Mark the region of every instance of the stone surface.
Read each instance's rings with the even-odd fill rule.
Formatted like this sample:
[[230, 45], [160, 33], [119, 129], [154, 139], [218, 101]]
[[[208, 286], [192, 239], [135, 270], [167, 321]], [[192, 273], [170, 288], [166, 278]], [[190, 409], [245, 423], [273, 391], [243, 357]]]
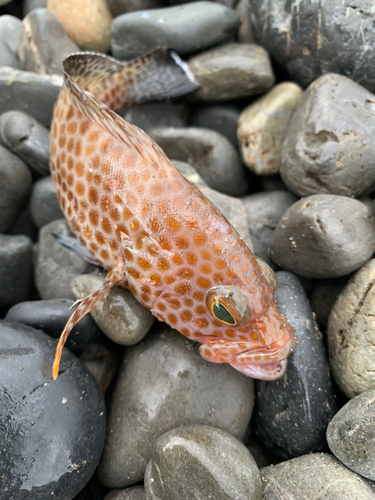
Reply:
[[24, 0], [23, 5], [23, 11], [24, 17], [28, 14], [33, 10], [37, 8], [46, 8], [47, 6], [47, 0]]
[[166, 1], [162, 0], [107, 0], [107, 2], [113, 17], [116, 17], [128, 12], [150, 9], [154, 9], [166, 6]]
[[263, 500], [272, 500], [311, 499], [318, 500], [373, 500], [374, 496], [365, 479], [349, 470], [330, 454], [314, 453], [306, 455], [272, 466], [261, 469], [263, 488]]
[[225, 104], [211, 105], [201, 106], [196, 109], [192, 116], [191, 125], [195, 127], [200, 127], [218, 132], [224, 136], [236, 147], [238, 146], [236, 130], [237, 132], [237, 124], [240, 113], [236, 107]]
[[286, 459], [312, 452], [320, 451], [326, 447], [325, 434], [328, 423], [337, 410], [337, 405], [322, 335], [314, 321], [307, 297], [297, 277], [287, 272], [277, 272], [278, 286], [275, 296], [281, 310], [295, 330], [298, 337], [298, 344], [294, 352], [289, 356], [286, 375], [274, 382], [256, 381], [256, 398], [254, 429], [263, 445], [282, 458]]
[[207, 426], [189, 426], [171, 430], [160, 437], [156, 443], [152, 458], [147, 467], [145, 475], [145, 485], [146, 497], [150, 500], [176, 500], [176, 498], [191, 500], [199, 498], [213, 498], [217, 500], [261, 500], [262, 496], [259, 470], [251, 454], [241, 442], [223, 430]]
[[[91, 315], [104, 334], [114, 342], [123, 345], [132, 345], [142, 340], [151, 328], [155, 320], [150, 311], [139, 303], [130, 291], [121, 287], [114, 287], [110, 291], [91, 311]], [[71, 284], [72, 291], [76, 299], [81, 299], [99, 289], [103, 284], [106, 274], [102, 275], [91, 275], [88, 274], [75, 277]]]
[[151, 103], [145, 103], [125, 111], [124, 116], [125, 120], [137, 126], [146, 132], [156, 127], [184, 127], [188, 126], [189, 110], [186, 106], [167, 102], [155, 102]]
[[360, 196], [375, 190], [375, 152], [373, 128], [375, 124], [375, 96], [362, 87], [345, 77], [333, 74], [327, 74], [315, 81], [305, 92], [290, 122], [282, 153], [281, 175], [288, 188], [300, 196], [306, 196], [317, 193], [324, 193], [351, 196]]
[[375, 437], [375, 388], [363, 393], [349, 401], [334, 417], [329, 424], [327, 431], [327, 439], [330, 449], [341, 462], [355, 472], [371, 480], [375, 481], [375, 452], [373, 444]]
[[275, 80], [268, 54], [262, 47], [253, 44], [228, 43], [192, 57], [188, 62], [190, 69], [201, 86], [199, 90], [195, 92], [193, 98], [204, 101], [219, 101], [240, 98], [262, 94], [272, 87]]
[[102, 392], [106, 393], [112, 382], [117, 370], [119, 362], [118, 349], [110, 348], [99, 342], [95, 342], [92, 344], [87, 346], [80, 356], [79, 359], [96, 380]]
[[292, 205], [284, 214], [280, 220], [274, 232], [270, 246], [269, 255], [271, 259], [285, 270], [289, 270], [306, 277], [325, 278], [343, 276], [359, 268], [371, 257], [375, 249], [375, 220], [369, 209], [363, 204], [357, 200], [342, 196], [321, 194], [306, 197]]
[[36, 242], [38, 238], [38, 229], [34, 223], [33, 218], [32, 220], [31, 213], [29, 207], [26, 207], [21, 213], [17, 220], [7, 232], [7, 234], [16, 235], [23, 235], [27, 236], [34, 242]]
[[190, 127], [188, 128], [155, 128], [150, 131], [150, 135], [161, 147], [165, 152], [169, 158], [185, 161], [194, 166], [202, 177], [210, 187], [228, 195], [235, 196], [240, 196], [246, 194], [249, 189], [249, 185], [244, 167], [241, 164], [237, 152], [230, 142], [222, 135], [211, 130]]
[[113, 490], [106, 496], [104, 500], [146, 500], [146, 495], [143, 486], [134, 486], [136, 487], [127, 488], [123, 490]]
[[249, 17], [250, 11], [250, 0], [240, 0], [236, 2], [235, 9], [239, 16], [241, 24], [238, 30], [237, 35], [237, 40], [241, 43], [253, 43], [255, 42], [251, 26]]
[[4, 67], [19, 68], [20, 64], [17, 58], [12, 52], [9, 47], [4, 41], [0, 39], [0, 67]]
[[0, 494], [1, 498], [16, 500], [43, 500], [53, 498], [57, 500], [72, 499], [86, 484], [94, 472], [104, 445], [105, 429], [105, 407], [104, 400], [95, 382], [77, 358], [66, 349], [63, 354], [60, 375], [56, 381], [52, 381], [51, 370], [55, 348], [55, 342], [43, 333], [27, 326], [0, 320], [0, 341], [2, 355], [0, 359], [0, 420], [2, 440]]
[[174, 167], [190, 182], [200, 188], [204, 186], [208, 187], [207, 184], [193, 166], [186, 162], [172, 159], [171, 161]]
[[144, 54], [158, 46], [168, 47], [175, 50], [178, 54], [182, 55], [199, 51], [226, 41], [234, 35], [239, 25], [239, 17], [234, 11], [214, 2], [201, 1], [168, 8], [139, 11], [122, 15], [113, 20], [111, 36], [111, 51], [114, 57], [121, 59], [131, 59]]
[[71, 40], [72, 40], [83, 50], [102, 52], [108, 52], [110, 44], [110, 35], [112, 19], [106, 0], [91, 0], [88, 2], [85, 0], [47, 0], [47, 7], [56, 17], [60, 22]]
[[35, 224], [40, 228], [47, 224], [56, 220], [64, 218], [64, 216], [57, 198], [55, 187], [51, 176], [40, 179], [34, 183], [31, 195], [30, 203], [31, 213]]
[[142, 480], [146, 465], [151, 458], [154, 444], [158, 437], [167, 431], [183, 425], [205, 424], [221, 428], [239, 438], [243, 437], [251, 416], [253, 401], [253, 380], [244, 376], [230, 367], [206, 362], [200, 357], [198, 349], [199, 345], [189, 340], [179, 333], [165, 326], [161, 326], [157, 331], [149, 335], [141, 344], [127, 349], [109, 405], [109, 417], [107, 441], [99, 470], [100, 480], [109, 487], [120, 488], [135, 484]]
[[349, 278], [348, 276], [343, 276], [345, 277], [336, 278], [315, 280], [312, 285], [310, 296], [311, 307], [316, 315], [317, 322], [323, 327], [327, 327], [329, 315], [335, 303], [337, 298], [347, 283]]
[[19, 69], [20, 65], [18, 58], [17, 51], [18, 44], [22, 33], [22, 22], [17, 18], [8, 14], [0, 16], [0, 66], [7, 66]]
[[331, 368], [335, 379], [341, 390], [349, 397], [353, 397], [365, 391], [375, 388], [375, 322], [373, 314], [375, 297], [375, 259], [371, 259], [351, 278], [334, 305], [329, 317], [327, 333]]
[[288, 126], [291, 116], [303, 94], [303, 90], [297, 85], [291, 82], [284, 82], [277, 85], [264, 96], [248, 106], [242, 112], [238, 122], [238, 129], [237, 131], [240, 148], [244, 162], [250, 170], [259, 175], [272, 175], [279, 172], [280, 168], [282, 147], [287, 133]]

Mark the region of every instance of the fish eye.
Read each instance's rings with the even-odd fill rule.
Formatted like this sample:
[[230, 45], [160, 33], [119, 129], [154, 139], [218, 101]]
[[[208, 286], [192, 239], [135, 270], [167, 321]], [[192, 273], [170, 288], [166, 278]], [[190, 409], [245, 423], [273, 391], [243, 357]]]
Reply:
[[211, 311], [214, 317], [220, 321], [226, 324], [232, 325], [236, 325], [237, 321], [235, 319], [224, 305], [219, 302], [214, 302], [212, 306]]
[[248, 320], [251, 310], [248, 299], [239, 287], [232, 285], [222, 285], [211, 288], [207, 293], [206, 299], [208, 307], [215, 319], [227, 325], [234, 326], [239, 326]]

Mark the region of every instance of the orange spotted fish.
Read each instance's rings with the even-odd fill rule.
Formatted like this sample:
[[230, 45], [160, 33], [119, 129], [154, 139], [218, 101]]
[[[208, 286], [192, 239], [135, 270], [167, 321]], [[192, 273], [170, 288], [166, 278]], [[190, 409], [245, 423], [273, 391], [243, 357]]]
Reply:
[[277, 277], [267, 264], [254, 256], [239, 235], [214, 205], [176, 170], [160, 147], [145, 133], [116, 114], [115, 110], [137, 104], [146, 100], [177, 96], [193, 91], [198, 87], [187, 67], [175, 54], [159, 49], [130, 63], [122, 63], [102, 54], [84, 53], [69, 56], [63, 63], [64, 83], [55, 106], [51, 130], [51, 171], [60, 204], [74, 234], [96, 260], [109, 272], [101, 288], [80, 301], [64, 329], [59, 342], [53, 367], [53, 379], [57, 377], [63, 346], [73, 326], [101, 300], [115, 284], [129, 288], [136, 298], [158, 318], [191, 339], [201, 343], [200, 352], [204, 359], [216, 363], [228, 363], [247, 376], [268, 380], [280, 378], [286, 370], [286, 359], [296, 344], [295, 332], [281, 313], [274, 298]]

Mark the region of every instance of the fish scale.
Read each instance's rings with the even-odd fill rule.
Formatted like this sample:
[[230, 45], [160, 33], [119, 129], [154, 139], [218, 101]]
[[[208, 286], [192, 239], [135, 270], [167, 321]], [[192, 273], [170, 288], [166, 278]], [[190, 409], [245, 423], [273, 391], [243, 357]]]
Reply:
[[157, 50], [127, 65], [101, 54], [83, 53], [70, 56], [63, 62], [64, 84], [55, 106], [51, 130], [51, 172], [60, 204], [74, 234], [101, 266], [110, 272], [99, 290], [81, 300], [66, 326], [58, 344], [53, 373], [56, 379], [63, 346], [72, 328], [115, 285], [129, 288], [135, 297], [158, 318], [188, 337], [203, 344], [200, 349], [203, 359], [219, 363], [228, 363], [246, 375], [269, 380], [279, 378], [286, 370], [286, 359], [296, 344], [295, 332], [280, 312], [274, 298], [275, 276], [267, 264], [255, 257], [232, 226], [212, 203], [176, 170], [160, 147], [143, 131], [128, 123], [115, 113], [116, 109], [151, 99], [178, 96], [198, 88], [184, 63], [164, 50]]

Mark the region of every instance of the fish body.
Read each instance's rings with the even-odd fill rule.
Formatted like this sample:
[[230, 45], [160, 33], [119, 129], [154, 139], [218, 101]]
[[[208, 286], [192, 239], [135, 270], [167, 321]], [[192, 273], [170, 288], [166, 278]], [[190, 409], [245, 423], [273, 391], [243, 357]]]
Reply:
[[181, 61], [159, 50], [126, 65], [100, 54], [79, 54], [68, 57], [64, 62], [64, 83], [55, 107], [51, 130], [51, 171], [60, 204], [73, 232], [90, 253], [109, 273], [101, 289], [81, 301], [65, 328], [59, 343], [53, 374], [56, 378], [63, 345], [72, 327], [115, 285], [129, 288], [135, 297], [158, 318], [188, 337], [201, 343], [200, 352], [204, 359], [218, 363], [227, 363], [248, 376], [270, 380], [281, 377], [286, 368], [286, 359], [297, 342], [294, 331], [280, 311], [274, 298], [275, 278], [273, 271], [266, 264], [255, 257], [231, 225], [211, 202], [175, 169], [163, 151], [146, 133], [122, 119], [114, 110], [150, 99], [178, 95], [194, 90], [197, 86]]

